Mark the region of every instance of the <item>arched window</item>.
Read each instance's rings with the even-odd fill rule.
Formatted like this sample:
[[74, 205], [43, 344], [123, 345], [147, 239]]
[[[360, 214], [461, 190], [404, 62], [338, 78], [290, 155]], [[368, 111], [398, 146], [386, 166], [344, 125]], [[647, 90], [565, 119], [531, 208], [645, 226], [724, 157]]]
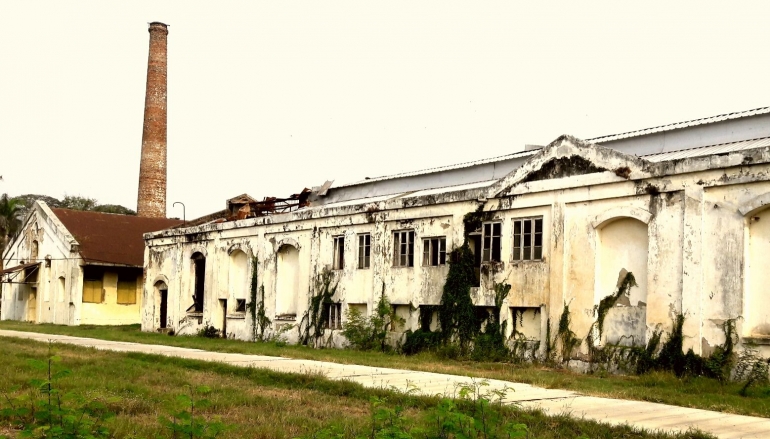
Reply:
[[283, 317], [289, 319], [296, 316], [297, 312], [297, 305], [299, 293], [299, 253], [298, 249], [290, 245], [283, 245], [279, 250], [277, 254], [276, 305], [276, 317]]
[[38, 241], [34, 240], [36, 241], [32, 241], [30, 252], [30, 261], [33, 262], [37, 260], [39, 247]]
[[240, 250], [235, 250], [230, 254], [229, 275], [229, 289], [230, 295], [235, 301], [236, 306], [235, 308], [236, 312], [245, 312], [245, 303], [249, 284], [248, 273], [249, 275], [248, 259], [247, 254]]
[[624, 217], [607, 221], [598, 227], [597, 243], [595, 304], [599, 304], [601, 300], [616, 293], [626, 280], [628, 273], [632, 273], [636, 286], [632, 287], [616, 301], [614, 305], [607, 313], [603, 323], [602, 337], [600, 343], [615, 343], [627, 345], [642, 345], [646, 344], [647, 324], [646, 320], [647, 298], [648, 227], [644, 222], [634, 218]]

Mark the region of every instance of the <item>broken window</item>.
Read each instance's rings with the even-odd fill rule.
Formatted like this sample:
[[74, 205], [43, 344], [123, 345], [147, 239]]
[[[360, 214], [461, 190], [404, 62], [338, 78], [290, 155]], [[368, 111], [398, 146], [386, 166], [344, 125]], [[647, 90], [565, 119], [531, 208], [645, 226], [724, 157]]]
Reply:
[[235, 312], [238, 313], [245, 313], [246, 311], [246, 300], [244, 299], [236, 299], [236, 305]]
[[204, 292], [205, 281], [205, 268], [206, 258], [202, 253], [197, 252], [191, 257], [194, 267], [194, 278], [195, 278], [193, 299], [194, 301], [193, 312], [202, 313], [204, 306], [204, 297], [205, 291]]
[[446, 237], [438, 237], [436, 238], [429, 238], [423, 239], [423, 259], [422, 266], [431, 266], [446, 265]]
[[340, 270], [344, 268], [344, 236], [334, 236], [333, 239], [333, 269]]
[[104, 292], [103, 283], [104, 271], [101, 267], [87, 266], [83, 268], [83, 294], [82, 303], [102, 303], [104, 300]]
[[438, 312], [439, 306], [433, 305], [420, 305], [419, 310], [420, 312], [419, 316], [420, 330], [428, 332], [433, 331], [438, 328]]
[[414, 267], [414, 231], [399, 231], [394, 233], [394, 266], [399, 267]]
[[367, 233], [358, 235], [358, 269], [365, 269], [370, 268], [371, 254], [371, 235]]
[[117, 304], [136, 304], [136, 300], [137, 280], [136, 276], [129, 273], [118, 273], [117, 293]]
[[488, 223], [484, 223], [482, 229], [482, 240], [483, 244], [482, 253], [482, 262], [501, 262], [501, 234], [502, 224], [499, 222], [490, 222]]
[[543, 220], [541, 216], [535, 218], [526, 218], [514, 220], [513, 247], [513, 259], [517, 261], [536, 260], [542, 260]]
[[342, 311], [342, 307], [341, 303], [325, 303], [324, 306], [324, 312], [326, 316], [325, 329], [342, 329]]

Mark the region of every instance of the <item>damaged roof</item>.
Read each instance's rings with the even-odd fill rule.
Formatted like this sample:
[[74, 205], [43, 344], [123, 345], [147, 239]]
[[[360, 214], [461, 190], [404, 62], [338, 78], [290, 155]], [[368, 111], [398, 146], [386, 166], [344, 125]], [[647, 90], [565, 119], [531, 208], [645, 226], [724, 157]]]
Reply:
[[80, 254], [87, 263], [102, 263], [143, 267], [144, 249], [145, 244], [143, 236], [145, 233], [163, 230], [181, 224], [181, 220], [158, 218], [152, 218], [87, 211], [81, 211], [57, 208], [51, 208], [52, 211], [74, 238], [78, 241]]
[[596, 143], [601, 143], [619, 140], [634, 137], [696, 126], [720, 122], [728, 120], [754, 116], [770, 113], [770, 107], [762, 107], [756, 109], [730, 113], [714, 116], [658, 126], [644, 129], [586, 139], [587, 142]]

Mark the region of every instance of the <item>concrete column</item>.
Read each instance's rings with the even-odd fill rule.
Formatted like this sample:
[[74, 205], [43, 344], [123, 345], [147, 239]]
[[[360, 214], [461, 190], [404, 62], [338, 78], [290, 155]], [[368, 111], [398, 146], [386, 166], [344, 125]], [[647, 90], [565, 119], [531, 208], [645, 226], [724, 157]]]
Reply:
[[159, 22], [154, 22], [149, 25], [150, 37], [142, 145], [138, 195], [137, 212], [138, 216], [166, 218], [166, 190], [167, 172], [166, 167], [167, 149], [167, 25]]
[[683, 330], [684, 338], [684, 350], [691, 348], [697, 354], [702, 354], [701, 342], [703, 334], [702, 322], [703, 314], [702, 296], [703, 282], [702, 250], [703, 232], [703, 211], [704, 189], [699, 186], [685, 188], [684, 205], [683, 236], [687, 238], [683, 240], [682, 282], [682, 298], [681, 309], [685, 319]]

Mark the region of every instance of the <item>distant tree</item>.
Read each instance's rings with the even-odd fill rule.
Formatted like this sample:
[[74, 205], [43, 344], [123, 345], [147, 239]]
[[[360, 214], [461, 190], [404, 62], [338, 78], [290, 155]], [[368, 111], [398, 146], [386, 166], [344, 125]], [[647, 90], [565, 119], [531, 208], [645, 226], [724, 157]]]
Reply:
[[[7, 194], [3, 194], [0, 198], [0, 253], [4, 250], [12, 236], [16, 234], [21, 224], [20, 211], [21, 204], [14, 199], [10, 199]], [[2, 267], [2, 263], [0, 260], [0, 268]]]
[[78, 196], [65, 195], [65, 197], [61, 200], [60, 207], [68, 209], [86, 211], [94, 210], [98, 205], [97, 199]]
[[99, 212], [119, 214], [126, 215], [136, 215], [135, 211], [120, 205], [108, 204], [98, 205], [91, 210]]

